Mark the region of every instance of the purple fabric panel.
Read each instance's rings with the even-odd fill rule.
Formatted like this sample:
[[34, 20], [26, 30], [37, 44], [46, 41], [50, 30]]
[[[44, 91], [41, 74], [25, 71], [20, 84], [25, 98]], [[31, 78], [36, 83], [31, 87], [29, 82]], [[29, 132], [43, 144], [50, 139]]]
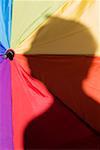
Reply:
[[1, 54], [0, 57], [0, 64], [4, 59], [2, 55]]
[[10, 67], [10, 63], [8, 59], [3, 60], [0, 64], [0, 150], [13, 150], [13, 140], [12, 123], [12, 110], [11, 93], [11, 84]]

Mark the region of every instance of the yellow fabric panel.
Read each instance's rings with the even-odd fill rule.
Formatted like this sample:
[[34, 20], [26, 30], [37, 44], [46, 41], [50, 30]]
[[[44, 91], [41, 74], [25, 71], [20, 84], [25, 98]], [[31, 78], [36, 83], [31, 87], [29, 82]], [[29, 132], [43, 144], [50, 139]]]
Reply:
[[25, 42], [20, 45], [16, 50], [17, 53], [37, 54], [77, 54], [82, 55], [80, 54], [87, 55], [93, 55], [100, 56], [100, 27], [99, 29], [100, 23], [100, 17], [99, 13], [100, 9], [100, 1], [92, 0], [92, 2], [88, 3], [89, 1], [83, 1], [85, 2], [84, 4], [82, 0], [77, 0], [73, 1], [66, 2], [63, 8], [59, 10], [55, 15], [48, 19], [48, 22], [47, 22], [36, 32], [32, 34], [29, 38], [25, 40]]
[[14, 0], [13, 4], [13, 8], [12, 23], [12, 30], [11, 41], [11, 45], [14, 49], [15, 48], [20, 44], [35, 30], [41, 25], [41, 23], [45, 21], [46, 19], [46, 15], [52, 15], [59, 7], [63, 5], [66, 0], [57, 1], [55, 0], [51, 1], [53, 0]]

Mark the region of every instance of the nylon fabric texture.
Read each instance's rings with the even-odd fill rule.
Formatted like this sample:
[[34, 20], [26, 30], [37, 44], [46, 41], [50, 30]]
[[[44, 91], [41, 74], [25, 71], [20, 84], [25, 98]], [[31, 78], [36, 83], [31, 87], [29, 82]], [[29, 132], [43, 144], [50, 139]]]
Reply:
[[12, 15], [12, 0], [0, 0], [0, 44], [1, 44], [5, 47], [4, 51], [1, 51], [0, 49], [0, 54], [3, 53], [4, 53], [5, 49], [11, 48], [10, 47], [10, 43], [11, 33], [11, 29]]

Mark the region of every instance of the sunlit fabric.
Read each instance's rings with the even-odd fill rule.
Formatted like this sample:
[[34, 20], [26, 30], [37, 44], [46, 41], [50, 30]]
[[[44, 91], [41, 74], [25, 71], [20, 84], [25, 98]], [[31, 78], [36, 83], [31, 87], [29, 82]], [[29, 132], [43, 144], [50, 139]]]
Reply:
[[[81, 55], [91, 55], [100, 56], [100, 27], [99, 29], [100, 23], [100, 2], [97, 0], [78, 0], [72, 1], [74, 0], [70, 0], [65, 2], [64, 3], [57, 11], [50, 16], [52, 17], [47, 17], [49, 13], [47, 12], [44, 13], [43, 16], [39, 15], [37, 11], [39, 9], [39, 5], [37, 5], [37, 10], [33, 11], [30, 10], [33, 10], [30, 5], [32, 4], [35, 6], [36, 1], [31, 1], [31, 2], [28, 6], [24, 8], [22, 4], [25, 2], [16, 1], [16, 6], [15, 4], [16, 9], [14, 9], [14, 14], [12, 19], [14, 19], [12, 29], [13, 27], [13, 33], [14, 38], [12, 38], [12, 43], [11, 43], [16, 49], [16, 53], [23, 54], [23, 53], [32, 54], [60, 54], [58, 55], [65, 54], [63, 55], [71, 54], [76, 55], [74, 54]], [[97, 46], [94, 53], [89, 47], [87, 51], [84, 49], [83, 51], [83, 44], [78, 51], [76, 48], [75, 50], [72, 43], [71, 47], [66, 48], [64, 44], [64, 41], [69, 42], [66, 45], [70, 42], [71, 44], [71, 40], [73, 43], [73, 38], [77, 35], [76, 40], [78, 41], [81, 36], [81, 32], [84, 30], [85, 33], [88, 29], [91, 32], [91, 34], [95, 40]], [[78, 28], [76, 30], [76, 25], [72, 25], [68, 26], [65, 23], [65, 26], [60, 26], [60, 22], [62, 23], [63, 21], [64, 20], [67, 22], [75, 22], [81, 24], [87, 28], [87, 29], [83, 29], [83, 30]], [[24, 13], [26, 9], [28, 10], [30, 9], [28, 18], [28, 22], [25, 20], [27, 19], [21, 20], [19, 13], [20, 12], [16, 10], [18, 9]], [[59, 21], [57, 25], [57, 22], [52, 18], [54, 18], [56, 17], [60, 20], [60, 19], [64, 19], [61, 21]], [[29, 28], [27, 27], [35, 25], [36, 24], [36, 28], [33, 27], [33, 31]], [[38, 20], [38, 18], [41, 19], [41, 25], [37, 24]], [[34, 13], [37, 12], [37, 19], [34, 18]], [[24, 28], [27, 24], [26, 32], [24, 32], [23, 23], [24, 24]], [[19, 41], [17, 33], [20, 32], [20, 39]], [[51, 23], [51, 29], [49, 28], [48, 23]], [[17, 23], [18, 21], [22, 21], [21, 25]], [[24, 38], [26, 33], [27, 33], [27, 38]], [[84, 43], [81, 38], [80, 43]], [[44, 1], [40, 3], [42, 4], [46, 3]], [[33, 16], [34, 20], [31, 20], [32, 15]], [[58, 44], [60, 40], [60, 48]], [[75, 46], [77, 49], [77, 42]], [[36, 23], [31, 23], [34, 22], [36, 19]], [[96, 19], [94, 21], [93, 17], [94, 18]], [[29, 33], [29, 29], [31, 30]], [[52, 6], [55, 7], [55, 5]], [[54, 44], [58, 43], [57, 44], [57, 45]], [[42, 10], [42, 5], [41, 8]], [[40, 44], [41, 41], [41, 46]], [[16, 46], [17, 43], [17, 48]]]
[[[10, 43], [11, 29], [12, 14], [12, 0], [0, 0], [0, 44], [2, 44], [6, 49], [10, 47]], [[0, 50], [0, 55], [2, 52], [3, 54], [5, 50], [3, 51]]]
[[43, 1], [37, 1], [33, 0], [29, 1], [28, 0], [24, 1], [14, 0], [13, 11], [13, 16], [12, 31], [11, 46], [14, 48], [18, 47], [27, 37], [40, 26], [41, 26], [41, 24], [47, 20], [48, 16], [50, 16], [54, 13], [63, 5], [66, 0], [56, 1], [47, 0]]
[[0, 149], [4, 150], [7, 149], [13, 150], [13, 137], [12, 120], [12, 98], [11, 83], [11, 79], [10, 64], [9, 60], [4, 60], [3, 56], [5, 52], [10, 46], [10, 40], [11, 30], [12, 6], [12, 0], [0, 0]]
[[[12, 89], [13, 107], [13, 126], [15, 127], [14, 130], [14, 147], [20, 149], [18, 148], [23, 148], [23, 138], [24, 131], [28, 123], [29, 122], [34, 118], [35, 118], [43, 114], [51, 107], [54, 102], [54, 98], [53, 97], [48, 91], [44, 85], [39, 81], [34, 78], [30, 77], [30, 76], [19, 63], [17, 60], [13, 60], [15, 61], [11, 63], [12, 73], [12, 83], [13, 89]], [[16, 94], [16, 90], [17, 88], [17, 92]]]
[[12, 104], [11, 100], [12, 96], [11, 87], [10, 66], [9, 60], [3, 60], [2, 64], [1, 62], [0, 65], [0, 149], [4, 150], [8, 148], [8, 149], [13, 150], [13, 136], [12, 132], [13, 134], [12, 127]]
[[0, 150], [13, 150], [36, 149], [50, 149], [85, 148], [96, 149], [100, 148], [100, 80], [100, 1], [96, 0], [17, 0], [0, 0]]

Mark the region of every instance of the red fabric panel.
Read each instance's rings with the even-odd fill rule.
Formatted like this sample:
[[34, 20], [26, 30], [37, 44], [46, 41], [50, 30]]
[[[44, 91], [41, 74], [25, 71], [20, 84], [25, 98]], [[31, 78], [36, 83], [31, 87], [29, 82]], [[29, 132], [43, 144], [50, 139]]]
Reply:
[[22, 148], [23, 148], [24, 131], [29, 122], [33, 119], [42, 114], [50, 108], [53, 103], [53, 97], [48, 91], [44, 85], [39, 81], [34, 78], [31, 78], [25, 71], [17, 61], [18, 60], [14, 60], [11, 64], [12, 72], [11, 70], [12, 76], [12, 97], [13, 105], [12, 103], [13, 109], [13, 118], [14, 136], [14, 145], [15, 149]]
[[[86, 125], [73, 115], [73, 113], [68, 110], [62, 103], [57, 100], [53, 98], [46, 88], [42, 83], [31, 76], [32, 74], [44, 82], [51, 91], [57, 96], [66, 104], [72, 108], [74, 108], [83, 116], [83, 112], [81, 109], [82, 104], [84, 104], [82, 100], [87, 100], [90, 98], [86, 96], [84, 99], [84, 95], [80, 89], [80, 84], [83, 78], [83, 73], [86, 77], [85, 65], [82, 69], [82, 64], [86, 64], [89, 66], [91, 60], [92, 62], [92, 58], [88, 59], [85, 57], [81, 57], [53, 56], [27, 56], [27, 58], [19, 55], [11, 62], [12, 72], [12, 87], [13, 109], [13, 119], [14, 135], [14, 139], [15, 149], [23, 149], [23, 147], [28, 148], [59, 148], [78, 147], [85, 148], [83, 147], [95, 148], [99, 147], [100, 137], [95, 134], [92, 130], [86, 127]], [[78, 101], [79, 98], [82, 102]], [[92, 117], [95, 118], [95, 116]]]

